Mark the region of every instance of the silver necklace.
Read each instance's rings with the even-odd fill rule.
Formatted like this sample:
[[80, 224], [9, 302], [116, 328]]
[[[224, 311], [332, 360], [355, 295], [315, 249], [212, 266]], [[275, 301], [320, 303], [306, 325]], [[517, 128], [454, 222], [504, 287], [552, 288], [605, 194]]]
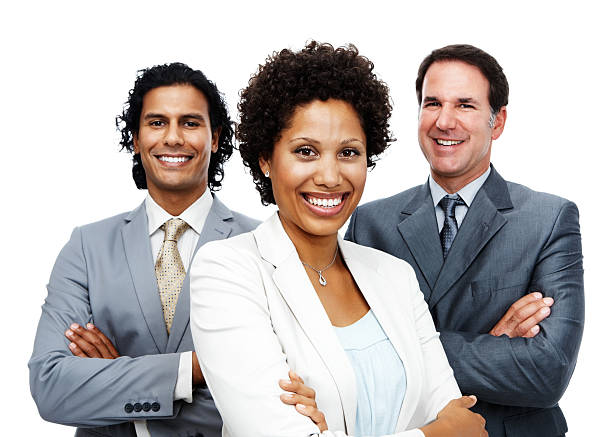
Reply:
[[325, 267], [321, 269], [317, 269], [305, 262], [301, 260], [302, 264], [307, 267], [318, 273], [319, 277], [319, 282], [322, 286], [326, 286], [327, 282], [325, 278], [322, 274], [325, 271], [331, 267], [334, 263], [336, 259], [338, 252], [338, 247], [337, 245], [334, 256], [331, 262]]

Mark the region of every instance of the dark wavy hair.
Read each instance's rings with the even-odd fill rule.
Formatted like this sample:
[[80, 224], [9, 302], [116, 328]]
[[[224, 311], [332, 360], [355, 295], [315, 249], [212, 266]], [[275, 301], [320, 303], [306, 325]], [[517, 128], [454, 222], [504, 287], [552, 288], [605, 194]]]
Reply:
[[116, 125], [121, 134], [120, 149], [133, 154], [133, 160], [132, 175], [138, 189], [146, 189], [147, 185], [145, 171], [139, 154], [134, 154], [133, 138], [138, 136], [143, 100], [146, 93], [155, 88], [163, 86], [180, 85], [190, 85], [201, 91], [207, 100], [212, 132], [220, 128], [217, 152], [211, 153], [208, 171], [208, 187], [213, 191], [220, 188], [224, 173], [223, 165], [230, 157], [233, 151], [233, 124], [230, 119], [224, 99], [215, 84], [209, 80], [200, 70], [195, 70], [182, 63], [174, 63], [159, 65], [139, 71], [133, 89], [129, 92], [129, 96], [122, 113], [116, 117]]
[[422, 103], [422, 90], [424, 79], [428, 69], [434, 62], [447, 61], [461, 61], [477, 67], [489, 82], [489, 91], [488, 95], [489, 103], [493, 115], [497, 114], [502, 107], [508, 105], [509, 85], [502, 68], [494, 57], [479, 48], [466, 44], [456, 44], [440, 48], [433, 51], [423, 60], [419, 68], [416, 83], [416, 92], [419, 105]]
[[360, 53], [354, 45], [336, 48], [329, 44], [311, 41], [299, 53], [287, 49], [273, 53], [250, 79], [247, 87], [241, 91], [239, 105], [240, 121], [235, 132], [243, 162], [250, 171], [264, 205], [275, 203], [270, 179], [265, 177], [259, 165], [260, 156], [267, 160], [272, 154], [275, 143], [279, 140], [282, 132], [288, 125], [297, 107], [305, 105], [315, 100], [337, 99], [350, 103], [359, 116], [366, 138], [367, 166], [373, 168], [375, 160], [394, 140], [388, 123], [392, 108], [387, 85], [373, 74], [374, 64]]

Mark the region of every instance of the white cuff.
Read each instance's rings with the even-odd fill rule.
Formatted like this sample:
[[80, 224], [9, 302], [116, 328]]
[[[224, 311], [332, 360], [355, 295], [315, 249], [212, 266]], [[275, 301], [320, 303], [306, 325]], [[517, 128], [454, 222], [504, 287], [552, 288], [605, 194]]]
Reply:
[[188, 403], [192, 403], [193, 398], [192, 377], [192, 351], [181, 353], [179, 362], [178, 375], [174, 391], [174, 400], [183, 400]]

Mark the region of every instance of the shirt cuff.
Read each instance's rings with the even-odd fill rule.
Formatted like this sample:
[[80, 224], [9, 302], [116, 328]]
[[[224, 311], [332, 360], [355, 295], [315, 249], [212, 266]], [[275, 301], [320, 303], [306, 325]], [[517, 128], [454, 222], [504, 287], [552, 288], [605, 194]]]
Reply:
[[173, 397], [174, 400], [183, 400], [188, 403], [192, 403], [193, 398], [192, 375], [192, 351], [181, 353], [179, 362], [178, 375]]

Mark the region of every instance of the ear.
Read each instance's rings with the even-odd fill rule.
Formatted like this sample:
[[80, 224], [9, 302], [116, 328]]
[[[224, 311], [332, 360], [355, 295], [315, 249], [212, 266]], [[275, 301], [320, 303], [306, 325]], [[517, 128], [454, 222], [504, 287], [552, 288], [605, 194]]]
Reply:
[[492, 131], [492, 140], [495, 140], [499, 138], [503, 132], [505, 125], [507, 114], [506, 108], [504, 105], [498, 112], [495, 118], [494, 125]]
[[139, 143], [138, 138], [136, 133], [133, 133], [133, 152], [134, 154], [138, 154], [140, 153], [139, 148]]
[[221, 131], [221, 127], [219, 127], [214, 131], [212, 133], [211, 152], [216, 153], [218, 149], [219, 144], [219, 140]]
[[264, 159], [263, 156], [260, 156], [259, 161], [259, 165], [262, 172], [262, 173], [266, 174], [265, 173], [270, 171], [270, 163], [269, 161]]

